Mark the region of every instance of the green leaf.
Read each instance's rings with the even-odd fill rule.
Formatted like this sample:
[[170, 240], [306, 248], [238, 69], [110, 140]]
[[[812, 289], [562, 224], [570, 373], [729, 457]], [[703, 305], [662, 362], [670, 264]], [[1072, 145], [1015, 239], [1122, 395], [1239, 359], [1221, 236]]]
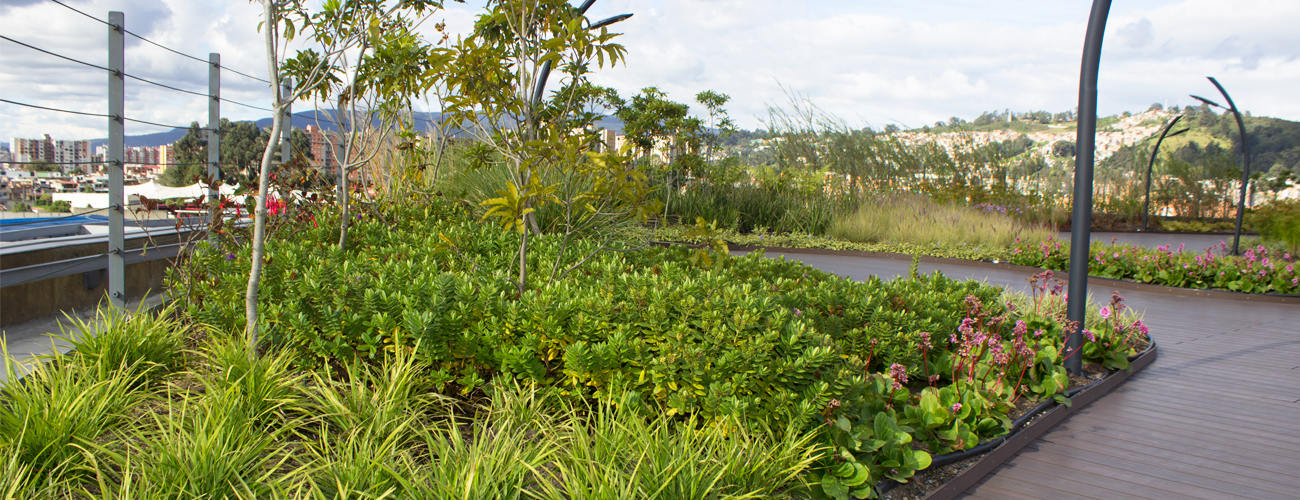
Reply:
[[840, 479], [830, 475], [824, 475], [821, 480], [821, 486], [824, 493], [838, 500], [848, 500], [849, 489]]

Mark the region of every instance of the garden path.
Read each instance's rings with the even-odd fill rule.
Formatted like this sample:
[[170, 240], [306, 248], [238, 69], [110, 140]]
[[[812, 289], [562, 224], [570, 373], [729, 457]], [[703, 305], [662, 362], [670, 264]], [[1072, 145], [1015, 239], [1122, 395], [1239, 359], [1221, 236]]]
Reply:
[[[1150, 325], [1160, 351], [1156, 360], [1109, 395], [1074, 413], [964, 493], [965, 499], [1128, 499], [1132, 498], [1269, 499], [1300, 499], [1300, 302], [1276, 303], [1248, 300], [1225, 294], [1183, 293], [1153, 288], [1121, 291], [1129, 306], [1145, 311], [1145, 322]], [[890, 258], [806, 254], [767, 251], [769, 257], [787, 256], [833, 273], [860, 280], [874, 274], [886, 279], [907, 273], [910, 261]], [[1028, 292], [1028, 271], [971, 264], [921, 262], [919, 272], [939, 270], [950, 277], [975, 279]], [[1103, 297], [1115, 288], [1095, 282], [1089, 286], [1092, 296]]]

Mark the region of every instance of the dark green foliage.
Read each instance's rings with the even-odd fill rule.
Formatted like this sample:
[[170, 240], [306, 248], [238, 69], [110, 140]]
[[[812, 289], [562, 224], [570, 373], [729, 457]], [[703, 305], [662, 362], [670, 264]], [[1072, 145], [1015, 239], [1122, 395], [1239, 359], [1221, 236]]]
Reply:
[[[424, 213], [404, 214], [396, 225], [367, 219], [357, 222], [355, 250], [340, 254], [328, 242], [336, 230], [323, 221], [320, 228], [304, 228], [293, 241], [272, 241], [262, 293], [263, 328], [269, 341], [287, 348], [302, 366], [343, 366], [357, 359], [379, 361], [398, 351], [413, 350], [421, 361], [433, 366], [432, 379], [467, 394], [500, 375], [558, 386], [571, 393], [602, 396], [631, 391], [672, 413], [759, 418], [805, 415], [834, 398], [848, 403], [862, 394], [865, 370], [882, 370], [892, 364], [915, 365], [918, 361], [916, 331], [954, 331], [964, 311], [963, 299], [972, 294], [993, 305], [1001, 290], [935, 275], [916, 280], [856, 282], [828, 275], [794, 262], [750, 256], [711, 266], [692, 262], [693, 251], [678, 247], [597, 256], [566, 279], [519, 296], [505, 277], [515, 236], [434, 207]], [[235, 254], [204, 252], [195, 261], [207, 274], [193, 284], [191, 316], [231, 332], [239, 329], [246, 251]], [[542, 237], [532, 258], [544, 273], [559, 242]]]
[[[271, 129], [262, 130], [252, 122], [234, 122], [223, 118], [220, 127], [221, 143], [220, 150], [221, 172], [227, 182], [248, 181], [255, 179]], [[200, 129], [199, 123], [193, 122], [185, 135], [175, 143], [176, 151], [175, 164], [168, 167], [159, 179], [160, 184], [174, 187], [189, 186], [207, 174], [208, 148], [207, 132]], [[302, 130], [296, 129], [290, 135], [291, 148], [295, 156], [311, 157], [310, 141]]]

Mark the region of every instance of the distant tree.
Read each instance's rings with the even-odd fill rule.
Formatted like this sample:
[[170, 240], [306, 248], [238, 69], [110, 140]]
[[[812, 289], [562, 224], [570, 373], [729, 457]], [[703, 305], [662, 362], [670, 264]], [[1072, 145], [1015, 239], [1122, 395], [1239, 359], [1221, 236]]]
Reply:
[[1162, 104], [1158, 102], [1157, 102], [1155, 103], [1154, 103], [1149, 107], [1147, 111], [1157, 111], [1162, 110], [1164, 109]]
[[[222, 179], [252, 182], [269, 136], [269, 131], [263, 130], [250, 121], [233, 122], [223, 118], [220, 126], [221, 144], [220, 156]], [[207, 174], [207, 158], [208, 150], [207, 135], [195, 121], [182, 139], [174, 143], [176, 150], [175, 164], [167, 167], [158, 182], [166, 186], [178, 187], [191, 185]], [[294, 130], [291, 134], [291, 150], [311, 157], [310, 143], [303, 130]]]
[[26, 170], [33, 172], [61, 172], [62, 170], [60, 166], [43, 160], [37, 160], [32, 163], [28, 164]]
[[1124, 111], [1121, 115], [1122, 117], [1127, 118], [1132, 116], [1131, 112], [1128, 111]]
[[13, 202], [10, 207], [9, 211], [14, 212], [32, 212], [31, 207], [27, 203], [19, 202]]
[[1076, 154], [1076, 144], [1072, 141], [1061, 140], [1056, 142], [1052, 145], [1051, 152], [1053, 156], [1065, 158], [1073, 158]]
[[1033, 141], [1023, 134], [1013, 139], [1005, 140], [998, 144], [998, 150], [1000, 155], [1004, 158], [1012, 158], [1022, 154], [1033, 146]]
[[1000, 120], [998, 115], [987, 112], [984, 112], [971, 123], [976, 126], [989, 125], [994, 123]]
[[895, 124], [888, 124], [883, 128], [882, 132], [885, 134], [894, 134], [899, 132], [900, 128]]
[[729, 95], [708, 90], [696, 94], [696, 101], [705, 106], [709, 114], [709, 122], [708, 127], [702, 139], [708, 149], [706, 157], [712, 162], [714, 150], [722, 140], [736, 132], [736, 127], [734, 122], [723, 107], [730, 99]]

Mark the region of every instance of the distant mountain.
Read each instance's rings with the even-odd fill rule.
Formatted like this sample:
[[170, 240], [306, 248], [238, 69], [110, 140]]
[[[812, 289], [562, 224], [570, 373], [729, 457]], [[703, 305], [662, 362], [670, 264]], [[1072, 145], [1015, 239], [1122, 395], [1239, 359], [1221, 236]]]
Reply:
[[[125, 147], [155, 147], [173, 143], [183, 137], [188, 130], [187, 128], [176, 128], [169, 131], [149, 134], [126, 136], [124, 141]], [[292, 127], [302, 129], [309, 125], [316, 126], [324, 130], [333, 131], [338, 130], [332, 120], [332, 110], [312, 111], [293, 113]], [[415, 118], [417, 128], [424, 129], [440, 122], [442, 117], [440, 113], [431, 113], [416, 113]], [[622, 133], [623, 126], [621, 121], [611, 116], [597, 121], [596, 126], [612, 130], [618, 133]], [[272, 119], [268, 117], [253, 122], [260, 128], [272, 126]], [[90, 140], [92, 149], [107, 143], [107, 138]]]

